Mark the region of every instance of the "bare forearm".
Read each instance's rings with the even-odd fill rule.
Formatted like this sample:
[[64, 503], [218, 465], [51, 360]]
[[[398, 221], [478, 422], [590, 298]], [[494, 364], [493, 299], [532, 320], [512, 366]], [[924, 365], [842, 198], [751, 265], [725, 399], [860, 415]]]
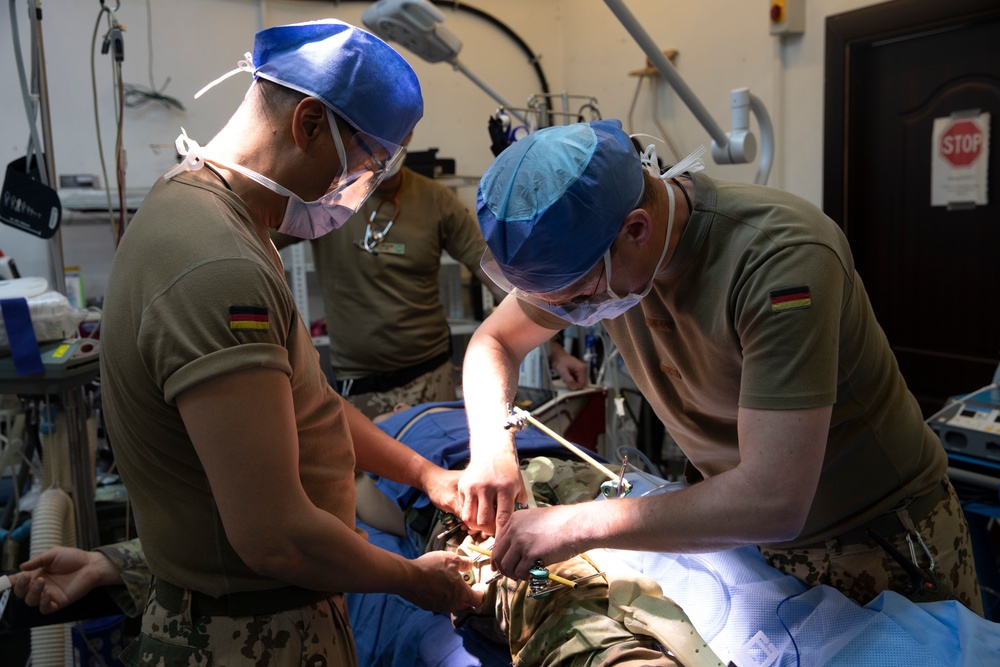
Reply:
[[[463, 390], [468, 418], [470, 442], [474, 446], [495, 446], [506, 441], [513, 450], [513, 432], [506, 438], [499, 437], [508, 414], [508, 406], [516, 392], [519, 362], [511, 353], [492, 339], [485, 337], [478, 339], [474, 336], [465, 357], [463, 368]], [[472, 455], [477, 455], [474, 449]]]
[[285, 520], [277, 520], [259, 535], [251, 544], [236, 545], [238, 552], [257, 573], [294, 585], [311, 590], [335, 592], [386, 592], [401, 593], [413, 578], [414, 571], [411, 562], [395, 554], [373, 546], [360, 535], [335, 517], [312, 506], [298, 508], [295, 513], [282, 511], [280, 515]]
[[388, 435], [350, 404], [345, 403], [344, 407], [355, 446], [356, 465], [358, 469], [408, 485], [426, 491], [424, 481], [432, 464], [408, 447]]
[[567, 525], [576, 526], [580, 533], [573, 538], [586, 548], [616, 548], [657, 552], [696, 553], [723, 550], [747, 545], [783, 541], [795, 537], [801, 527], [796, 521], [797, 513], [788, 511], [780, 494], [768, 493], [764, 485], [744, 482], [734, 470], [684, 489], [651, 497], [597, 502], [573, 507], [581, 515], [567, 519]]

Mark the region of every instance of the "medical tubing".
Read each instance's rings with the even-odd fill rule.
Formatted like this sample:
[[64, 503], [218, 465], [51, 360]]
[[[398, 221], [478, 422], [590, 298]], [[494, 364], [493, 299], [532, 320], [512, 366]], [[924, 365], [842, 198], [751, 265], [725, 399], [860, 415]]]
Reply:
[[[50, 488], [42, 493], [32, 514], [32, 528], [30, 542], [30, 557], [34, 558], [53, 546], [68, 546], [75, 547], [77, 542], [73, 503], [68, 494], [60, 488]], [[31, 628], [32, 667], [60, 667], [73, 664], [72, 654], [67, 658], [66, 653], [71, 651], [70, 626], [66, 624]]]
[[774, 151], [774, 136], [773, 125], [769, 115], [762, 101], [756, 96], [750, 93], [750, 110], [756, 118], [761, 136], [761, 151], [755, 183], [766, 185], [769, 177], [773, 161]]
[[803, 593], [797, 593], [788, 596], [779, 602], [779, 603], [775, 609], [775, 614], [782, 627], [788, 635], [795, 651], [796, 665], [800, 665], [801, 663], [800, 653], [794, 637], [792, 633], [784, 621], [780, 616], [780, 608], [788, 601], [802, 594]]

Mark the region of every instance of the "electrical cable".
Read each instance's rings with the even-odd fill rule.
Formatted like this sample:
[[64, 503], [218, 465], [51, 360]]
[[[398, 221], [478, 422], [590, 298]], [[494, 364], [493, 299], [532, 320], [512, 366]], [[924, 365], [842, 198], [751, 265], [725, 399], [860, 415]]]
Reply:
[[140, 107], [152, 101], [159, 102], [168, 108], [175, 108], [184, 112], [185, 108], [180, 101], [173, 97], [163, 94], [172, 79], [168, 76], [161, 87], [157, 88], [154, 82], [153, 67], [154, 54], [153, 47], [151, 0], [146, 0], [147, 28], [148, 63], [149, 88], [132, 84], [125, 84], [125, 106], [131, 108]]
[[96, 80], [95, 57], [96, 40], [101, 18], [108, 9], [102, 6], [97, 17], [92, 35], [90, 61], [93, 107], [99, 158], [105, 185], [106, 203], [111, 229], [114, 230], [115, 226], [112, 200], [111, 199], [110, 184], [104, 154], [98, 107], [98, 100]]
[[[529, 45], [511, 28], [497, 18], [482, 10], [456, 0], [427, 0], [434, 5], [449, 8], [456, 11], [464, 11], [484, 20], [496, 27], [513, 41], [528, 57], [528, 62], [533, 68], [539, 80], [543, 93], [547, 94], [550, 92], [548, 83], [540, 63], [541, 55], [533, 52]], [[551, 100], [546, 98], [546, 106], [550, 112], [552, 111]], [[342, 1], [363, 1], [361, 0], [338, 0]], [[362, 0], [367, 2], [371, 0]]]
[[[465, 11], [494, 25], [510, 38], [528, 57], [528, 61], [535, 71], [540, 83], [543, 93], [550, 93], [548, 83], [540, 64], [541, 55], [535, 53], [523, 39], [507, 25], [495, 17], [484, 11], [464, 3], [451, 0], [429, 0], [435, 5]], [[546, 105], [549, 111], [552, 111], [551, 100], [546, 98]]]
[[788, 635], [795, 651], [796, 661], [796, 665], [801, 665], [801, 658], [797, 643], [792, 633], [780, 615], [780, 609], [786, 602], [803, 594], [801, 593], [797, 593], [788, 596], [779, 603], [775, 609], [775, 614], [782, 627]]

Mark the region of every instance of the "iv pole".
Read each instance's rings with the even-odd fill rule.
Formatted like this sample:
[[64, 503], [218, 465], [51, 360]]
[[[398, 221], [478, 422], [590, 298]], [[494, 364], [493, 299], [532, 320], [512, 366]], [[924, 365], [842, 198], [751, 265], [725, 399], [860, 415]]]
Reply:
[[657, 45], [626, 6], [622, 0], [604, 0], [606, 4], [633, 38], [667, 82], [674, 89], [712, 138], [712, 156], [718, 164], [738, 164], [751, 162], [756, 154], [756, 139], [749, 129], [749, 112], [753, 112], [757, 118], [761, 134], [761, 155], [755, 183], [766, 184], [773, 159], [774, 134], [769, 115], [761, 100], [749, 92], [747, 88], [734, 89], [731, 93], [731, 104], [733, 120], [733, 131], [728, 134], [719, 126]]
[[[30, 131], [32, 152], [36, 155], [39, 166], [39, 175], [41, 183], [55, 190], [56, 176], [49, 101], [42, 31], [42, 12], [40, 0], [28, 0], [31, 28], [31, 62], [32, 70], [29, 96], [28, 83], [24, 78], [24, 65], [19, 46], [15, 0], [10, 0], [11, 29], [15, 40], [15, 58], [21, 78], [22, 93]], [[47, 243], [50, 289], [65, 294], [64, 261], [61, 231], [58, 227]], [[39, 142], [36, 124], [36, 113], [41, 116], [42, 136]], [[25, 159], [25, 171], [30, 170], [32, 154], [26, 154]], [[29, 97], [37, 97], [37, 107]]]

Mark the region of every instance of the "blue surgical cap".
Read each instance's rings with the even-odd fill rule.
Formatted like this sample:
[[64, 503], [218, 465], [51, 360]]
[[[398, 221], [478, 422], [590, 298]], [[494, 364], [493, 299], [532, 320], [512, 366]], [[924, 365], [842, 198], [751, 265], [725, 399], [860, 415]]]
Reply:
[[253, 54], [254, 75], [320, 99], [357, 129], [396, 145], [401, 145], [423, 114], [422, 95], [417, 77], [403, 57], [381, 39], [359, 28], [335, 19], [326, 19], [263, 29], [256, 33]]
[[500, 270], [515, 287], [529, 293], [545, 293], [562, 289], [582, 277], [595, 266], [613, 242], [626, 215], [637, 206], [643, 191], [643, 171], [639, 155], [618, 120], [602, 120], [542, 129], [514, 143], [499, 154], [481, 180], [477, 196], [478, 216], [484, 237]]

